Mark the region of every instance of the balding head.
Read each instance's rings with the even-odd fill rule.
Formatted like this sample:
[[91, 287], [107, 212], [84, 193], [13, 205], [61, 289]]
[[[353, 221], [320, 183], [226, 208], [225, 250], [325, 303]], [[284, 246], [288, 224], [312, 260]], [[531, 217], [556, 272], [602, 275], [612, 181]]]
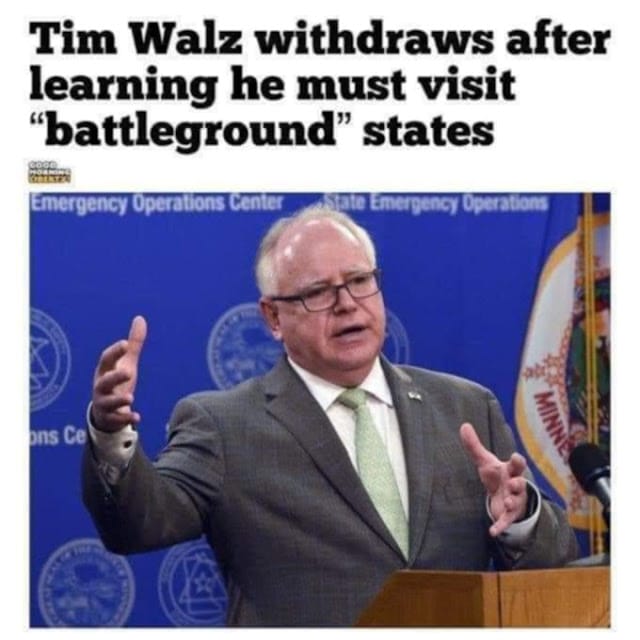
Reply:
[[[376, 266], [376, 256], [375, 247], [367, 231], [355, 223], [350, 217], [343, 213], [322, 205], [312, 205], [289, 217], [279, 219], [271, 227], [264, 236], [261, 242], [257, 253], [255, 265], [255, 274], [257, 287], [263, 296], [270, 296], [278, 293], [278, 266], [283, 262], [275, 257], [280, 248], [287, 242], [290, 251], [295, 249], [299, 244], [299, 234], [306, 229], [311, 229], [322, 221], [329, 221], [347, 236], [352, 238], [362, 246], [372, 266]], [[286, 253], [278, 258], [286, 257]]]

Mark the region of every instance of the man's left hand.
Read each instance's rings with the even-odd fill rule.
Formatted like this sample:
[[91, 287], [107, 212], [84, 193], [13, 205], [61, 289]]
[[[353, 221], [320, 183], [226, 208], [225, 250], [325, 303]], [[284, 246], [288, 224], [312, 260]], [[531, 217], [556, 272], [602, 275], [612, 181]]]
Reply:
[[526, 512], [528, 498], [527, 483], [523, 475], [526, 468], [526, 462], [523, 456], [514, 452], [507, 461], [501, 461], [490, 451], [485, 448], [470, 423], [464, 423], [460, 429], [460, 435], [463, 445], [476, 466], [480, 479], [489, 495], [489, 508], [494, 521], [489, 530], [490, 535], [497, 536], [503, 532], [514, 522], [523, 518]]

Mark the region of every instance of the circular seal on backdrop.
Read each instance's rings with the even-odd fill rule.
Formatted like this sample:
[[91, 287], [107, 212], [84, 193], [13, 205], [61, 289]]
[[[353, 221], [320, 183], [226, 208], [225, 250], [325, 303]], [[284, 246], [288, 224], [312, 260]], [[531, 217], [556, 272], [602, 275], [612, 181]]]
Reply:
[[254, 303], [245, 303], [230, 308], [218, 319], [211, 332], [208, 342], [206, 355], [210, 373], [215, 384], [220, 389], [228, 389], [245, 380], [265, 373], [273, 367], [283, 352], [282, 345], [274, 339], [264, 321], [258, 305]]
[[47, 625], [53, 627], [119, 627], [125, 623], [132, 610], [135, 590], [133, 573], [127, 561], [123, 557], [108, 553], [98, 539], [87, 538], [69, 541], [52, 553], [41, 570], [38, 586], [38, 600], [40, 611]]
[[386, 333], [385, 340], [383, 344], [383, 351], [386, 357], [392, 362], [396, 364], [406, 364], [409, 362], [410, 354], [408, 335], [403, 325], [395, 314], [386, 308]]
[[227, 599], [223, 580], [211, 550], [205, 541], [201, 540], [178, 545], [170, 549], [161, 564], [158, 585], [159, 598], [163, 610], [168, 619], [176, 626], [222, 626], [225, 622]]
[[71, 365], [71, 352], [68, 340], [60, 326], [51, 316], [33, 307], [30, 312], [30, 407], [32, 412], [44, 408], [53, 402], [60, 394], [68, 381]]

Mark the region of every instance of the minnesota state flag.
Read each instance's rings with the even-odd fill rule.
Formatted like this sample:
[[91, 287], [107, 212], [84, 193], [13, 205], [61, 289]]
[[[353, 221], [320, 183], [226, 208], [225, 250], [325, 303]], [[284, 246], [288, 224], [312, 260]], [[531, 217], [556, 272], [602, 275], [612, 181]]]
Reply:
[[574, 446], [585, 441], [594, 442], [610, 455], [610, 198], [604, 194], [585, 194], [573, 231], [561, 239], [549, 254], [540, 274], [521, 360], [515, 400], [515, 418], [518, 432], [529, 457], [556, 493], [565, 500], [572, 526], [591, 532], [591, 553], [603, 551], [603, 525], [598, 505], [580, 489], [568, 466], [568, 457]]

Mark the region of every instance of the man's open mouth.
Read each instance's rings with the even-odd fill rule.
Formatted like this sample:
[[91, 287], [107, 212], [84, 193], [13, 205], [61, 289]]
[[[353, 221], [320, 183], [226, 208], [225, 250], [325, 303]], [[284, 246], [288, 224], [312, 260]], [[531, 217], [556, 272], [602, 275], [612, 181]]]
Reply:
[[355, 334], [364, 331], [365, 327], [362, 325], [353, 325], [344, 328], [335, 333], [333, 337], [342, 337], [351, 334]]

